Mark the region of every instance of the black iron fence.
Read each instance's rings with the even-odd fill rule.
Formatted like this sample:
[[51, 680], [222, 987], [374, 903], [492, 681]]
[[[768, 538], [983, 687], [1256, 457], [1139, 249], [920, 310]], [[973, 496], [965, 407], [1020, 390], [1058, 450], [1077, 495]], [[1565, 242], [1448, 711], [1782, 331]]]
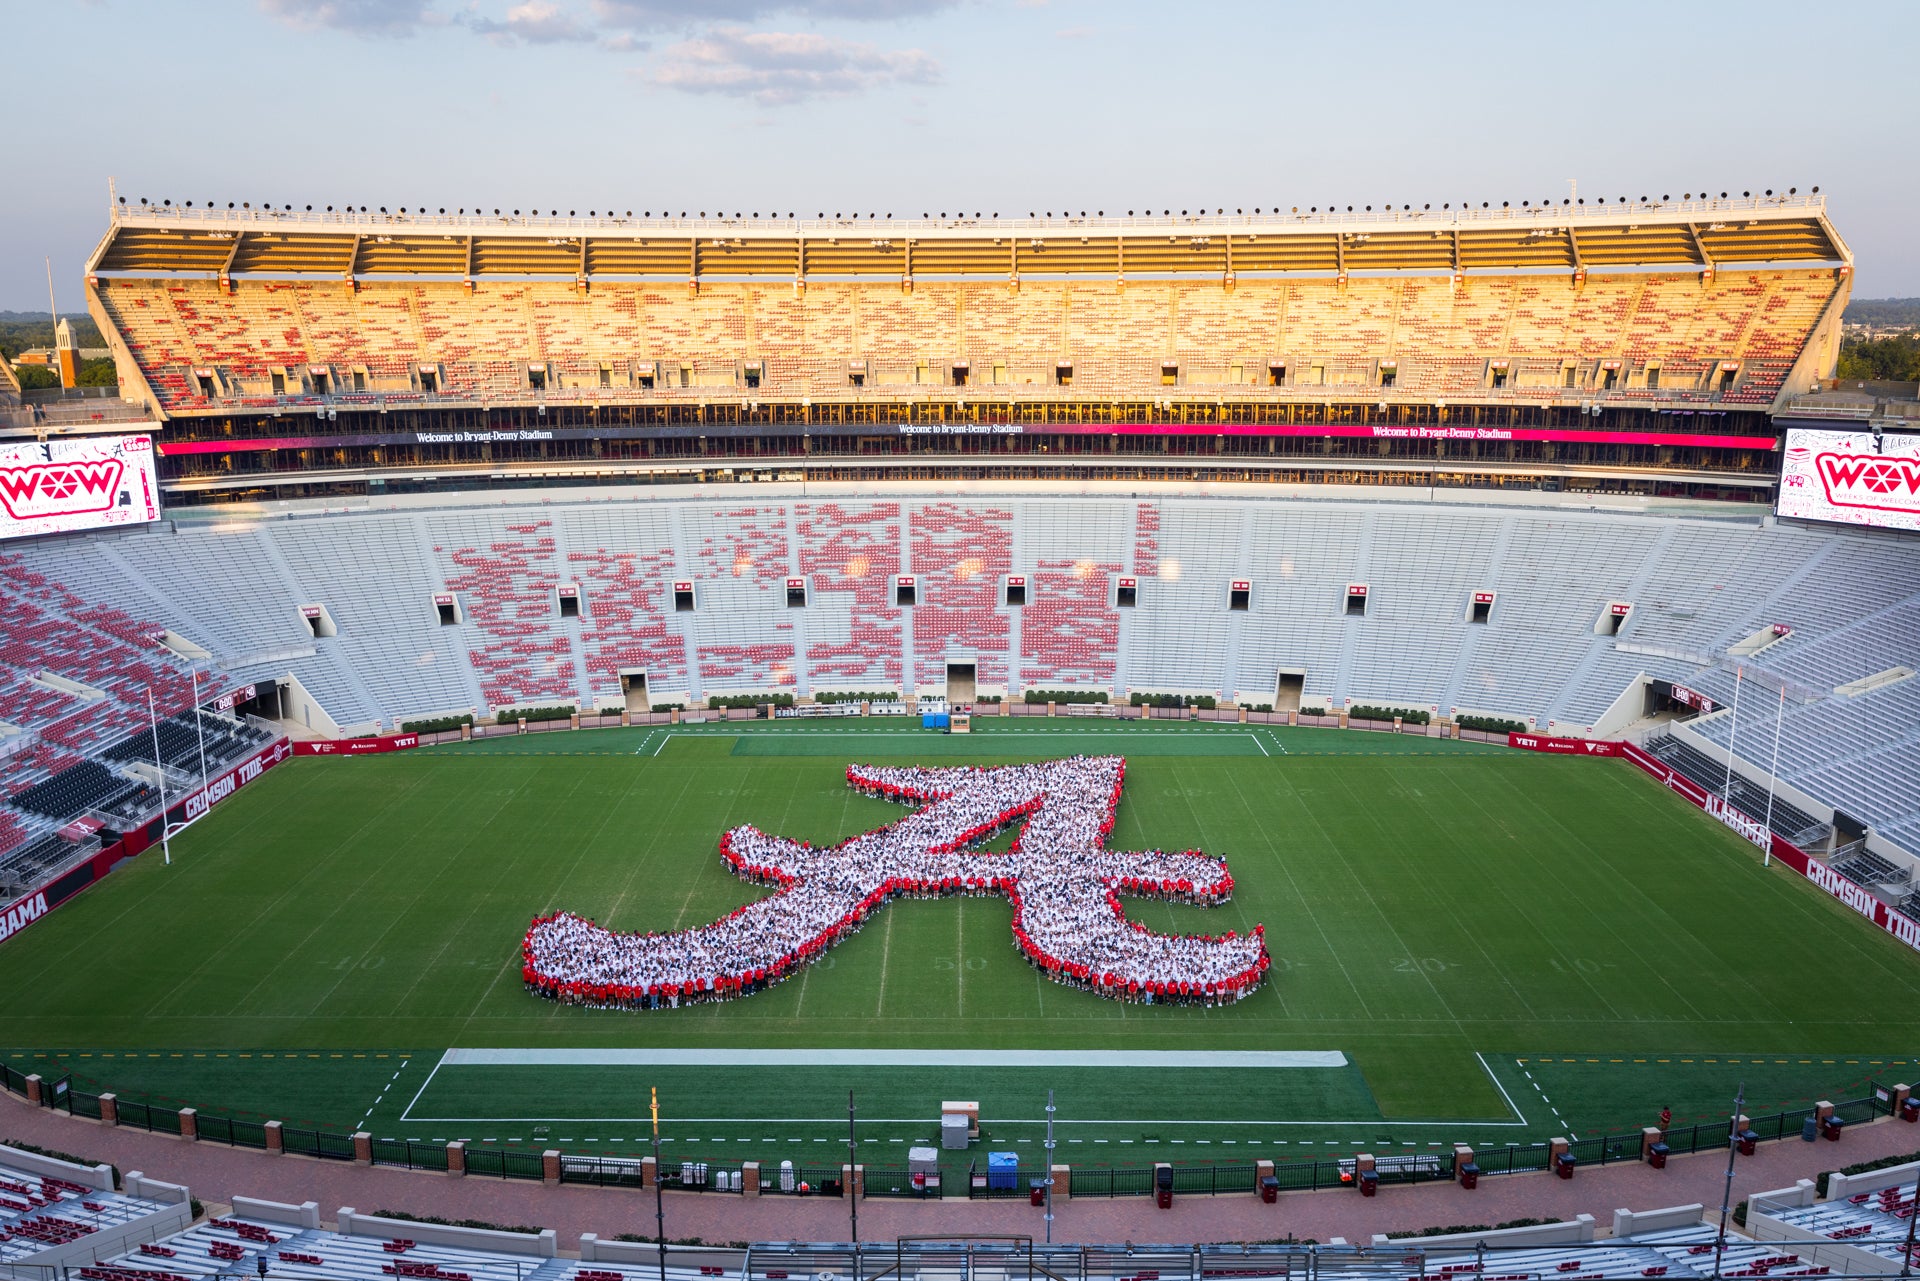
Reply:
[[[869, 1197], [921, 1197], [1024, 1198], [1049, 1174], [1045, 1166], [995, 1170], [952, 1166], [920, 1174], [903, 1167], [863, 1167], [864, 1194]], [[1245, 1194], [1259, 1190], [1258, 1166], [1246, 1162], [1173, 1165], [1173, 1192], [1183, 1195]], [[768, 1195], [845, 1195], [842, 1167], [779, 1162], [759, 1165], [759, 1191]], [[1086, 1198], [1153, 1195], [1155, 1166], [1075, 1166], [1069, 1176], [1072, 1196]], [[1350, 1158], [1276, 1161], [1271, 1174], [1280, 1190], [1313, 1190], [1354, 1185], [1355, 1162]], [[641, 1160], [566, 1154], [561, 1160], [562, 1182], [615, 1187], [639, 1187], [643, 1181]], [[544, 1161], [538, 1152], [482, 1145], [465, 1149], [465, 1168], [468, 1175], [531, 1180], [544, 1178]], [[660, 1170], [662, 1187], [693, 1191], [742, 1192], [742, 1165], [665, 1161]], [[1375, 1166], [1381, 1183], [1443, 1181], [1456, 1176], [1452, 1151], [1382, 1155]], [[450, 1158], [444, 1143], [376, 1138], [370, 1144], [373, 1164], [445, 1172]], [[1482, 1175], [1543, 1171], [1550, 1166], [1551, 1149], [1543, 1143], [1527, 1143], [1475, 1149], [1474, 1161]], [[1568, 1152], [1579, 1165], [1642, 1160], [1644, 1133], [1637, 1131], [1571, 1139]], [[283, 1127], [279, 1133], [286, 1153], [350, 1162], [356, 1156], [352, 1135], [322, 1129]], [[268, 1148], [268, 1122], [196, 1113], [199, 1139], [259, 1150]], [[1724, 1150], [1736, 1136], [1728, 1120], [1671, 1128], [1661, 1137], [1672, 1155]], [[170, 1135], [182, 1132], [181, 1110], [134, 1099], [116, 1099], [116, 1124]], [[1801, 1138], [1818, 1116], [1811, 1107], [1749, 1117], [1745, 1128], [1756, 1142]], [[1873, 1080], [1866, 1096], [1835, 1103], [1833, 1116], [1842, 1126], [1866, 1122], [1892, 1112], [1892, 1087]], [[101, 1095], [73, 1088], [64, 1079], [42, 1083], [42, 1103], [84, 1118], [102, 1118]], [[28, 1094], [28, 1073], [0, 1062], [0, 1089], [22, 1097]]]

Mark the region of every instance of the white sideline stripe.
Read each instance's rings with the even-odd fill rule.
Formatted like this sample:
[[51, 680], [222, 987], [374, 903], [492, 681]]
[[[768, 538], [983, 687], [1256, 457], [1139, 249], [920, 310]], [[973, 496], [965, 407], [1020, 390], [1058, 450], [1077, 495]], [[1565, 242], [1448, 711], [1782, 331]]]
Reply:
[[1512, 1111], [1522, 1125], [1526, 1124], [1526, 1118], [1487, 1063], [1482, 1053], [1476, 1051], [1476, 1056], [1485, 1072], [1493, 1082]]
[[760, 1066], [788, 1068], [822, 1066], [899, 1067], [1093, 1067], [1150, 1069], [1199, 1068], [1339, 1068], [1349, 1065], [1341, 1051], [1017, 1051], [842, 1049], [631, 1048], [627, 1049], [508, 1048], [502, 1049], [449, 1049], [434, 1067], [481, 1066]]

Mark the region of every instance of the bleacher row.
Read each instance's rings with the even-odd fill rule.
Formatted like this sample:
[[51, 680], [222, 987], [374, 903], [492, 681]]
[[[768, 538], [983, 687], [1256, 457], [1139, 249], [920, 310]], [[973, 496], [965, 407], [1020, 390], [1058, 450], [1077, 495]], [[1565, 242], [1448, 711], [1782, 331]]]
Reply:
[[[180, 524], [178, 530], [21, 543], [0, 559], [0, 671], [20, 684], [47, 652], [112, 692], [107, 716], [144, 711], [144, 672], [159, 673], [177, 712], [185, 668], [164, 648], [143, 650], [71, 620], [86, 614], [135, 637], [170, 630], [209, 650], [230, 681], [296, 676], [342, 730], [356, 731], [428, 714], [546, 703], [617, 706], [623, 672], [645, 671], [654, 701], [741, 692], [903, 687], [939, 694], [948, 657], [973, 658], [983, 693], [1048, 688], [1206, 692], [1257, 704], [1273, 700], [1278, 669], [1303, 671], [1306, 700], [1390, 701], [1518, 718], [1575, 732], [1595, 723], [1638, 673], [1679, 680], [1731, 703], [1732, 664], [1712, 657], [1778, 622], [1794, 632], [1750, 661], [1828, 695], [1789, 707], [1782, 774], [1887, 830], [1920, 836], [1913, 747], [1920, 732], [1920, 682], [1896, 682], [1851, 699], [1827, 691], [1897, 664], [1920, 669], [1920, 546], [1909, 540], [1746, 522], [1542, 510], [1196, 498], [758, 498], [747, 502], [702, 498], [534, 501], [484, 509], [427, 504], [359, 514]], [[23, 757], [0, 774], [15, 790], [81, 753], [53, 732], [41, 746], [71, 758]], [[1597, 628], [1610, 600], [1633, 603], [1618, 641]], [[1749, 710], [1738, 745], [1749, 760], [1766, 756]], [[1025, 607], [1004, 605], [1004, 581], [1016, 572], [1029, 580]], [[1236, 578], [1251, 582], [1250, 608], [1229, 613], [1226, 588]], [[1346, 584], [1369, 584], [1365, 617], [1345, 614]], [[1469, 623], [1471, 595], [1496, 595], [1489, 623]], [[322, 605], [338, 634], [316, 635], [302, 609]], [[673, 582], [692, 581], [698, 608], [675, 612]], [[1115, 606], [1119, 577], [1139, 580], [1137, 607]], [[806, 581], [808, 608], [787, 607], [786, 579]], [[577, 587], [580, 618], [560, 618], [561, 587]], [[453, 595], [460, 622], [443, 627], [433, 598]], [[894, 579], [915, 578], [915, 604], [895, 605]], [[1709, 737], [1732, 729], [1724, 716], [1702, 722]], [[50, 700], [43, 715], [76, 717]]]
[[[903, 1281], [964, 1281], [968, 1276], [1005, 1276], [1028, 1261], [1005, 1254], [1009, 1247], [922, 1243], [871, 1248], [857, 1269], [848, 1246], [783, 1241], [766, 1247], [688, 1250], [676, 1246], [658, 1263], [517, 1255], [394, 1237], [353, 1234], [236, 1217], [203, 1220], [189, 1229], [73, 1269], [80, 1281], [198, 1281], [206, 1277], [263, 1275], [306, 1281], [647, 1281], [663, 1274], [675, 1281], [720, 1277], [748, 1281], [787, 1281], [795, 1277], [863, 1277], [884, 1265]], [[1305, 1267], [1351, 1281], [1506, 1281], [1627, 1281], [1640, 1278], [1801, 1277], [1832, 1275], [1831, 1265], [1811, 1263], [1777, 1241], [1755, 1241], [1734, 1233], [1718, 1244], [1710, 1225], [1694, 1224], [1596, 1241], [1531, 1246], [1508, 1244], [1505, 1233], [1488, 1232], [1473, 1246], [1444, 1242], [1401, 1242], [1357, 1248], [1338, 1242], [1311, 1252], [1219, 1246], [1048, 1247], [1034, 1259], [1052, 1275], [1099, 1281], [1173, 1281], [1177, 1279], [1286, 1277]], [[1838, 1212], [1822, 1204], [1810, 1218], [1824, 1223]]]
[[[214, 281], [120, 278], [100, 282], [108, 314], [165, 408], [186, 411], [232, 400], [265, 405], [311, 392], [311, 368], [330, 370], [329, 395], [422, 390], [414, 370], [424, 363], [445, 380], [431, 391], [476, 399], [526, 398], [537, 365], [544, 392], [637, 392], [643, 367], [658, 393], [707, 394], [743, 379], [749, 361], [762, 394], [818, 394], [847, 389], [856, 364], [867, 387], [947, 383], [955, 363], [970, 367], [970, 384], [1050, 384], [1065, 362], [1075, 391], [1097, 395], [1158, 395], [1169, 361], [1185, 386], [1266, 385], [1278, 364], [1288, 386], [1312, 390], [1379, 386], [1384, 361], [1397, 391], [1458, 396], [1493, 386], [1495, 359], [1503, 393], [1560, 396], [1571, 363], [1581, 390], [1607, 391], [1600, 362], [1620, 362], [1613, 392], [1653, 401], [1719, 396], [1722, 361], [1741, 365], [1726, 401], [1759, 405], [1773, 401], [1839, 285], [1829, 269], [1730, 271], [1705, 284], [1693, 273], [1594, 275], [1578, 288], [1562, 274], [1474, 277], [1460, 286], [1435, 278], [1245, 279], [1232, 291], [1197, 282], [1027, 282], [1014, 294], [1002, 284], [924, 281], [908, 295], [891, 286], [820, 281], [798, 295], [788, 287], [709, 282], [696, 294], [659, 285], [607, 281], [582, 294], [563, 283], [378, 282], [236, 281], [231, 294]], [[219, 371], [211, 398], [193, 371]]]
[[57, 1177], [31, 1172], [0, 1162], [0, 1265], [17, 1264], [49, 1249], [131, 1222], [159, 1208], [156, 1203], [110, 1191], [103, 1191]]

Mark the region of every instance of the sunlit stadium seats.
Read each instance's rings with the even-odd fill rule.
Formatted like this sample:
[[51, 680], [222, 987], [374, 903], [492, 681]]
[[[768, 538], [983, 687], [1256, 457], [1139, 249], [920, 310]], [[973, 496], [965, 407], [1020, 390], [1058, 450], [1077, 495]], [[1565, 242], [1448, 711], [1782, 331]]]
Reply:
[[[1190, 386], [1264, 385], [1277, 366], [1292, 389], [1363, 395], [1380, 386], [1385, 361], [1395, 390], [1435, 396], [1479, 394], [1492, 389], [1489, 360], [1508, 362], [1501, 394], [1520, 399], [1562, 396], [1570, 368], [1583, 394], [1767, 405], [1813, 334], [1837, 286], [1831, 270], [1730, 271], [1705, 284], [1695, 273], [1594, 274], [1577, 286], [1565, 276], [1476, 276], [1457, 286], [1445, 278], [1245, 279], [1233, 291], [1197, 281], [1029, 281], [1016, 294], [999, 285], [928, 280], [907, 295], [881, 284], [819, 281], [801, 293], [716, 281], [692, 296], [656, 285], [608, 280], [583, 293], [562, 282], [402, 282], [234, 281], [230, 292], [216, 281], [116, 278], [103, 282], [102, 301], [160, 402], [170, 410], [307, 395], [305, 367], [332, 368], [332, 396], [419, 394], [413, 371], [422, 364], [445, 370], [432, 392], [461, 399], [504, 400], [577, 389], [629, 393], [632, 362], [662, 362], [668, 373], [653, 393], [744, 391], [747, 362], [760, 362], [754, 386], [766, 394], [801, 396], [848, 390], [851, 362], [861, 362], [868, 388], [947, 383], [954, 362], [969, 361], [977, 383], [1044, 387], [1064, 363], [1077, 390], [1098, 395], [1157, 395], [1167, 366]], [[1595, 365], [1621, 361], [1611, 389]], [[211, 399], [195, 370], [218, 374]], [[1725, 366], [1736, 372], [1731, 387], [1718, 384]]]

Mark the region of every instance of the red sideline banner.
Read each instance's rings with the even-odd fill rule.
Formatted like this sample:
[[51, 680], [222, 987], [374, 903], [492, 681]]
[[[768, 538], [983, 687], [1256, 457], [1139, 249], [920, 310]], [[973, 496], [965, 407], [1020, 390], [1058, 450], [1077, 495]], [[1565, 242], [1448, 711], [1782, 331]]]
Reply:
[[1611, 757], [1620, 755], [1622, 744], [1610, 741], [1577, 739], [1531, 734], [1509, 733], [1508, 746], [1524, 750], [1563, 754], [1572, 754]]
[[421, 745], [418, 734], [400, 734], [348, 740], [302, 741], [293, 743], [293, 753], [297, 756], [347, 756], [390, 752], [410, 749]]
[[213, 807], [244, 786], [256, 779], [268, 769], [285, 761], [293, 754], [289, 740], [282, 738], [263, 748], [250, 757], [210, 780], [205, 788], [189, 794], [181, 803], [170, 808], [167, 815], [169, 822], [191, 822], [205, 815]]
[[1757, 847], [1770, 850], [1772, 856], [1909, 947], [1920, 952], [1920, 924], [1887, 906], [1864, 888], [1832, 871], [1829, 867], [1772, 832], [1759, 822], [1628, 742], [1617, 745], [1629, 761], [1718, 820]]

